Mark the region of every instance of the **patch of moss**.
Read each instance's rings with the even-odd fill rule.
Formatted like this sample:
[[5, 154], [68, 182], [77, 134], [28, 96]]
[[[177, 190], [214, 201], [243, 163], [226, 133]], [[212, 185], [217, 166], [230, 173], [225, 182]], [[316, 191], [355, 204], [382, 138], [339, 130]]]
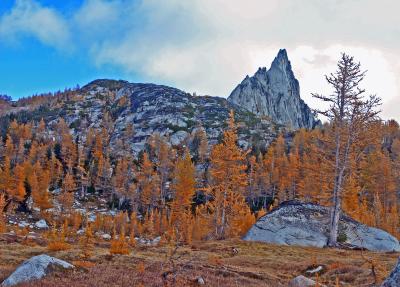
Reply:
[[346, 242], [347, 240], [347, 236], [345, 232], [343, 231], [339, 232], [339, 233], [337, 237], [337, 242], [342, 243]]

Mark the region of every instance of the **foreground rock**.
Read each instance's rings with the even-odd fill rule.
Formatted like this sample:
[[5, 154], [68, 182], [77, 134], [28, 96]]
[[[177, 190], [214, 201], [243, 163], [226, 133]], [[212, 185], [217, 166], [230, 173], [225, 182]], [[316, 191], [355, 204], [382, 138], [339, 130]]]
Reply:
[[[317, 282], [302, 275], [300, 275], [290, 281], [288, 287], [312, 287], [316, 286], [316, 284]], [[323, 287], [325, 286], [323, 285], [317, 285]]]
[[71, 269], [75, 267], [69, 263], [59, 259], [43, 254], [43, 255], [34, 256], [21, 264], [0, 286], [12, 286], [17, 284], [34, 280], [40, 279], [52, 272], [58, 270]]
[[[257, 241], [287, 245], [291, 245], [321, 247], [326, 247], [328, 239], [328, 228], [330, 209], [316, 204], [307, 203], [303, 203], [296, 201], [291, 201], [282, 204], [281, 206], [259, 219], [246, 235], [244, 239], [250, 241]], [[358, 222], [347, 216], [343, 215], [340, 217], [338, 242], [353, 248], [361, 248], [374, 251], [400, 251], [399, 241], [394, 237], [385, 231], [375, 228], [369, 227]]]
[[400, 257], [399, 260], [396, 266], [392, 271], [388, 278], [382, 283], [381, 287], [396, 287], [400, 286]]

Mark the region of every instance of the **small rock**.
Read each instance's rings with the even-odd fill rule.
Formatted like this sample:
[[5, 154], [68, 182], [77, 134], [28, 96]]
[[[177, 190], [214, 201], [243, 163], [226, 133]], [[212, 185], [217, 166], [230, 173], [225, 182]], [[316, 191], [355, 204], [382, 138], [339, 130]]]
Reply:
[[[299, 275], [290, 281], [288, 287], [312, 287], [316, 286], [316, 282], [313, 280], [306, 277], [302, 275]], [[318, 285], [322, 287], [324, 285]]]
[[152, 240], [152, 244], [156, 245], [161, 241], [161, 237], [159, 236], [157, 237]]
[[35, 227], [41, 229], [45, 229], [49, 228], [46, 221], [43, 219], [40, 220], [35, 223]]
[[11, 286], [25, 282], [28, 282], [33, 280], [40, 279], [49, 274], [51, 271], [59, 269], [69, 269], [74, 268], [74, 266], [65, 261], [49, 256], [45, 254], [42, 254], [31, 258], [22, 263], [6, 280], [4, 280], [1, 286]]
[[200, 276], [196, 278], [196, 281], [198, 285], [205, 285], [205, 280]]
[[103, 234], [102, 237], [104, 240], [111, 240], [111, 235], [109, 234]]
[[52, 191], [50, 192], [54, 195], [58, 195], [61, 194], [61, 188], [57, 188]]
[[95, 221], [97, 216], [94, 214], [90, 214], [88, 217], [88, 221], [90, 222], [94, 222]]
[[17, 225], [21, 228], [24, 228], [28, 226], [29, 226], [29, 222], [28, 224], [26, 221], [22, 221]]

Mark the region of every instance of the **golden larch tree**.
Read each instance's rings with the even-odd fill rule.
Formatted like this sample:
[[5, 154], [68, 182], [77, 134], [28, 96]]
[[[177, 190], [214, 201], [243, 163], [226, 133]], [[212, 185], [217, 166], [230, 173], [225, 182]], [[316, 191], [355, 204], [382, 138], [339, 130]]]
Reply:
[[171, 212], [170, 219], [172, 227], [177, 229], [179, 235], [183, 236], [186, 242], [191, 236], [191, 231], [190, 220], [192, 216], [192, 211], [191, 211], [196, 184], [195, 173], [195, 167], [193, 163], [188, 149], [186, 149], [183, 158], [179, 158], [176, 164], [175, 173], [175, 179], [172, 187], [174, 192], [174, 198], [171, 204]]
[[231, 234], [236, 233], [233, 223], [241, 217], [240, 210], [248, 208], [243, 195], [247, 184], [245, 159], [246, 155], [237, 145], [237, 135], [236, 126], [234, 120], [234, 115], [232, 111], [230, 114], [228, 129], [223, 134], [223, 138], [221, 143], [214, 146], [211, 152], [210, 184], [206, 191], [206, 195], [212, 199], [207, 203], [211, 212], [210, 220], [216, 238], [225, 238]]

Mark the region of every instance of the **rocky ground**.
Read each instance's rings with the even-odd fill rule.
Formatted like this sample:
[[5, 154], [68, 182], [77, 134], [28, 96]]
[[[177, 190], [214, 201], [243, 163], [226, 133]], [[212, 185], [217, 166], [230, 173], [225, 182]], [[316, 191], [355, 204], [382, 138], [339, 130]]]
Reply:
[[[178, 248], [174, 246], [149, 246], [139, 245], [131, 250], [131, 255], [109, 255], [109, 241], [98, 241], [91, 257], [87, 260], [82, 260], [80, 247], [77, 245], [66, 251], [50, 252], [46, 249], [45, 240], [32, 239], [28, 240], [22, 237], [16, 237], [1, 235], [0, 240], [0, 282], [9, 276], [19, 264], [35, 255], [47, 254], [74, 264], [77, 268], [73, 271], [57, 271], [44, 279], [19, 286], [196, 286], [200, 285], [209, 286], [287, 286], [292, 279], [299, 275], [308, 277], [328, 286], [335, 286], [337, 276], [339, 280], [339, 286], [373, 286], [382, 282], [396, 264], [398, 253], [386, 253], [305, 247], [281, 246], [262, 243], [246, 242], [241, 240], [202, 242]], [[234, 247], [238, 252], [233, 252]]]

